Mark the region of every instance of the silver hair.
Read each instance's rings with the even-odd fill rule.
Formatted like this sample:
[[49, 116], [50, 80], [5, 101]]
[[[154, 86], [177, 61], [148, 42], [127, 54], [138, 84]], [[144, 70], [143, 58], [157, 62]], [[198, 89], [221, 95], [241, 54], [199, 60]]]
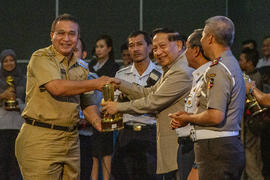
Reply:
[[235, 28], [233, 23], [232, 20], [227, 17], [223, 16], [215, 16], [210, 18], [205, 21], [205, 25], [206, 33], [211, 33], [214, 37], [217, 42], [222, 45], [231, 47], [233, 43], [234, 39], [235, 32]]

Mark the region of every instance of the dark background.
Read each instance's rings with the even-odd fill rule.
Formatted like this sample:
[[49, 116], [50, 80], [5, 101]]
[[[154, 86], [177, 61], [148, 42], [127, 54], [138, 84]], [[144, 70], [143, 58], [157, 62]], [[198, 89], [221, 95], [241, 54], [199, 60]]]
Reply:
[[[226, 15], [226, 2], [228, 15], [234, 22], [236, 30], [235, 41], [232, 49], [237, 58], [239, 56], [241, 41], [252, 38], [256, 40], [258, 44], [258, 49], [260, 50], [263, 37], [270, 34], [270, 0], [164, 0], [143, 0], [143, 30], [150, 32], [155, 28], [161, 26], [167, 26], [177, 30], [182, 34], [188, 35], [196, 28], [200, 28], [204, 26], [204, 21], [211, 16], [220, 15]], [[19, 59], [29, 60], [33, 52], [38, 49], [48, 46], [50, 43], [49, 33], [51, 24], [55, 17], [55, 0], [26, 0], [22, 1], [14, 0], [1, 0], [0, 13], [0, 51], [7, 48], [11, 48], [15, 50]], [[130, 32], [139, 29], [139, 18], [140, 0], [59, 0], [59, 14], [66, 13], [72, 14], [78, 18], [81, 26], [81, 34], [87, 45], [88, 54], [94, 46], [95, 39], [102, 33], [107, 33], [113, 37], [116, 59], [120, 59], [120, 46], [126, 39]], [[26, 68], [25, 64], [21, 67]]]

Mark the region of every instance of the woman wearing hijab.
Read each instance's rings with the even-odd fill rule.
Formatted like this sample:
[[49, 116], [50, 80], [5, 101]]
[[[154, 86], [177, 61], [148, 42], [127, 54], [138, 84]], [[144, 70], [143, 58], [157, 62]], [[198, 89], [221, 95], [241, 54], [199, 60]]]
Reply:
[[[0, 57], [1, 64], [0, 73], [0, 179], [20, 179], [20, 172], [17, 161], [15, 155], [15, 141], [20, 128], [24, 121], [23, 120], [20, 114], [24, 107], [25, 89], [25, 84], [26, 80], [24, 75], [21, 73], [17, 67], [16, 60], [16, 56], [15, 52], [11, 49], [6, 49], [1, 52]], [[11, 82], [7, 80], [11, 78]], [[10, 104], [7, 100], [11, 100]]]

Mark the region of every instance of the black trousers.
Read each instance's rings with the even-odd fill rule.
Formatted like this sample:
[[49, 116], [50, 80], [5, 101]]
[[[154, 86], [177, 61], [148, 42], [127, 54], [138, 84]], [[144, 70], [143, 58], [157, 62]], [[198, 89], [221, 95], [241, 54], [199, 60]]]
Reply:
[[242, 172], [244, 168], [245, 162], [244, 150], [241, 142], [239, 137], [235, 136], [231, 137], [227, 137], [211, 139], [201, 140], [197, 141], [194, 145], [195, 157], [195, 162], [197, 163], [199, 174], [199, 180], [208, 180], [212, 179], [219, 180], [240, 180]]
[[89, 180], [91, 176], [92, 166], [92, 146], [92, 136], [89, 136], [79, 135], [80, 141], [80, 163], [81, 169], [80, 176], [80, 180]]
[[158, 180], [177, 180], [177, 170], [173, 171], [171, 171], [167, 173], [163, 174], [160, 174], [158, 178], [160, 179]]
[[111, 179], [116, 180], [157, 180], [156, 169], [156, 129], [154, 125], [152, 128], [144, 129], [141, 131], [134, 131], [130, 129], [125, 128], [119, 132], [116, 142], [115, 151], [112, 157], [111, 174]]
[[193, 142], [192, 141], [189, 137], [179, 137], [178, 140], [179, 147], [178, 150], [178, 156], [177, 158], [179, 174], [180, 180], [186, 180], [191, 170], [195, 159], [194, 150], [193, 146], [194, 146]]
[[261, 134], [261, 150], [262, 154], [263, 168], [263, 175], [265, 179], [266, 180], [270, 180], [270, 129], [268, 126], [268, 128], [263, 130]]
[[20, 174], [20, 170], [15, 156], [15, 141], [17, 136], [19, 132], [19, 130], [0, 130], [0, 180], [19, 180], [21, 176]]

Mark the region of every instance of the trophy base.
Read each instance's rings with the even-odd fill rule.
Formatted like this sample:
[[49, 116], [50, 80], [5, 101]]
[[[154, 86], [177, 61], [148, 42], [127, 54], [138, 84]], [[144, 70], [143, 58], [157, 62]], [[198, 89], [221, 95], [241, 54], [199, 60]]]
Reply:
[[249, 103], [248, 108], [250, 111], [252, 116], [255, 116], [267, 110], [267, 108], [263, 108], [256, 102], [251, 102], [253, 103]]
[[109, 132], [117, 130], [120, 130], [124, 128], [123, 123], [123, 119], [121, 118], [117, 119], [102, 119], [101, 123], [102, 131], [103, 132]]
[[6, 101], [5, 104], [5, 110], [10, 111], [18, 111], [18, 106], [17, 108], [18, 103], [15, 101]]

